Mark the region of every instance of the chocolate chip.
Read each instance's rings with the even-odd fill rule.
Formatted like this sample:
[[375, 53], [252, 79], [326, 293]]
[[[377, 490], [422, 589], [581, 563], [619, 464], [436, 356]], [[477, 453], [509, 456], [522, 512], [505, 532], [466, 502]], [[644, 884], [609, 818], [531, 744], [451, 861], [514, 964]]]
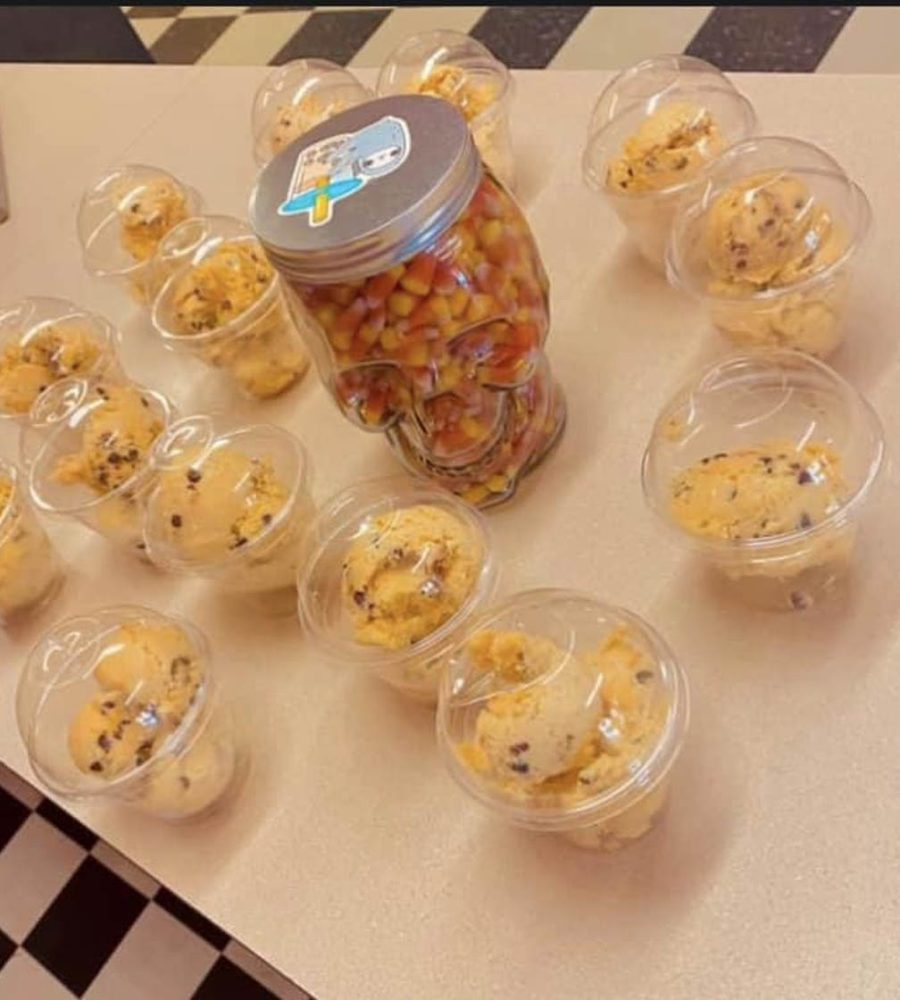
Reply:
[[107, 458], [108, 464], [115, 466], [121, 463], [124, 458], [116, 452], [110, 452]]
[[127, 456], [128, 460], [133, 462], [137, 461], [140, 457], [140, 452], [135, 446], [128, 450]]
[[179, 778], [179, 782], [182, 788], [186, 790], [190, 787], [190, 780], [186, 776], [182, 775]]
[[237, 548], [241, 547], [247, 543], [247, 538], [242, 536], [238, 536], [233, 544], [232, 548]]
[[116, 703], [113, 701], [104, 701], [101, 706], [103, 710], [110, 711], [116, 707]]
[[641, 684], [645, 684], [652, 680], [654, 676], [653, 670], [644, 669], [636, 672], [635, 677], [636, 681]]
[[520, 761], [509, 762], [509, 769], [520, 774], [527, 774], [531, 770], [527, 762]]
[[94, 761], [89, 765], [89, 769], [93, 772], [99, 773], [103, 771], [103, 767], [102, 763], [98, 761]]
[[509, 749], [512, 754], [517, 756], [523, 752], [527, 752], [530, 748], [530, 744], [525, 741], [511, 745]]
[[273, 515], [270, 513], [265, 513], [262, 517], [263, 523], [267, 525], [271, 523], [273, 519]]
[[195, 484], [199, 482], [202, 478], [202, 474], [199, 470], [192, 468], [188, 468], [186, 475], [187, 479], [190, 483]]
[[99, 747], [103, 750], [107, 752], [112, 748], [112, 742], [109, 738], [106, 733], [101, 733], [97, 740]]
[[747, 261], [744, 259], [739, 259], [735, 264], [736, 269], [740, 270], [745, 269], [747, 265]]
[[813, 522], [807, 512], [803, 512], [800, 517], [798, 523], [798, 528], [803, 529], [807, 529], [811, 527]]
[[360, 607], [365, 607], [367, 602], [366, 601], [366, 595], [365, 591], [361, 590], [356, 590], [353, 594], [353, 599], [355, 604]]
[[183, 525], [182, 517], [178, 514], [173, 514], [170, 519], [172, 527], [179, 528]]
[[713, 458], [719, 460], [727, 458], [727, 453], [721, 452], [720, 452], [713, 455]]
[[798, 484], [803, 485], [813, 482], [813, 477], [807, 469], [801, 469], [797, 476], [797, 480]]
[[137, 766], [140, 766], [147, 762], [151, 754], [153, 746], [153, 741], [144, 741], [138, 748], [135, 755], [135, 759]]
[[806, 610], [811, 606], [811, 602], [807, 595], [800, 591], [793, 591], [790, 595], [790, 603], [795, 610]]

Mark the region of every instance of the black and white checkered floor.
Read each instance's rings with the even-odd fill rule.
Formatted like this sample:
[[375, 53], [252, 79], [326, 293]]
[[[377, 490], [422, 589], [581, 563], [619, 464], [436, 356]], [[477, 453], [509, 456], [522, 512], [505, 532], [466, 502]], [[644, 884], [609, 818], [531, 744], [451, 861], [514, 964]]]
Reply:
[[0, 764], [0, 1000], [71, 1000], [72, 996], [96, 1000], [260, 1000], [309, 1000], [306, 994], [152, 878]]

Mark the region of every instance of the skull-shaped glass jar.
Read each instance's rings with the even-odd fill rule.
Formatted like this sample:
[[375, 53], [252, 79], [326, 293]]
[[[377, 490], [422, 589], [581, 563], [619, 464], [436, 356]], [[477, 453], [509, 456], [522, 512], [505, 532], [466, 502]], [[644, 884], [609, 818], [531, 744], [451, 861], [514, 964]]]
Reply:
[[549, 326], [548, 281], [529, 225], [511, 196], [482, 163], [463, 115], [448, 103], [432, 97], [405, 95], [376, 100], [345, 112], [314, 128], [299, 142], [273, 159], [261, 173], [251, 200], [251, 222], [268, 255], [292, 289], [294, 309], [305, 310], [314, 322], [301, 324], [322, 377], [345, 414], [364, 429], [383, 432], [409, 469], [483, 506], [512, 496], [521, 477], [541, 460], [559, 436], [565, 417], [564, 397], [553, 380], [543, 349]]

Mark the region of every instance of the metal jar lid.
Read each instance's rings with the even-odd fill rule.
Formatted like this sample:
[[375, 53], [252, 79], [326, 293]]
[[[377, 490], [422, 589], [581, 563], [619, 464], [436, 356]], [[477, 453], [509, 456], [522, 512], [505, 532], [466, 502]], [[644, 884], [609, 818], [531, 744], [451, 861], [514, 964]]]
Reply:
[[474, 194], [481, 175], [481, 163], [465, 118], [447, 101], [421, 95], [398, 95], [365, 103], [319, 124], [280, 153], [261, 171], [250, 199], [250, 222], [271, 260], [286, 278], [314, 284], [356, 280], [381, 272], [425, 249], [458, 218]]

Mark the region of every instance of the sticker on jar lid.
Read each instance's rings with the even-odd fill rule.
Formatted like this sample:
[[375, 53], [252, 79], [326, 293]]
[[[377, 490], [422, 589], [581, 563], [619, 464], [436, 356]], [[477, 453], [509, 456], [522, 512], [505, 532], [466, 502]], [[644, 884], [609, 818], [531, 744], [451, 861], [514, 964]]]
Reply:
[[333, 206], [338, 202], [355, 194], [371, 181], [387, 176], [399, 168], [408, 158], [411, 145], [409, 128], [402, 118], [389, 115], [356, 131], [326, 138], [302, 150], [298, 155], [287, 196], [278, 209], [278, 215], [285, 216], [307, 214], [310, 226], [326, 225], [333, 217]]

